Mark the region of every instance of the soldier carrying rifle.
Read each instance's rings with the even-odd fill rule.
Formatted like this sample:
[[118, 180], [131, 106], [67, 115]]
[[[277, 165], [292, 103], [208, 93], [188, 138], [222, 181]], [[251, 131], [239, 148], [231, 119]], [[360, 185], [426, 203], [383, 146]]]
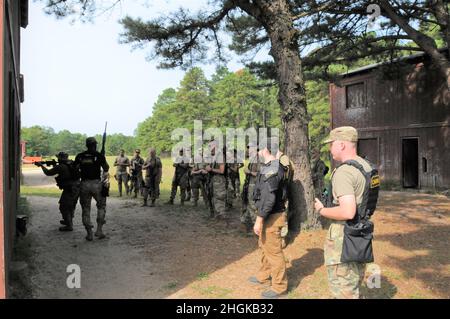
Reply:
[[[60, 152], [56, 155], [58, 162], [54, 160], [49, 161], [35, 162], [36, 166], [41, 167], [45, 175], [50, 176], [59, 175], [55, 178], [57, 185], [62, 191], [59, 202], [59, 209], [63, 219], [60, 222], [63, 226], [58, 229], [61, 231], [73, 231], [73, 219], [75, 210], [79, 195], [79, 189], [80, 185], [78, 172], [75, 167], [74, 162], [68, 159], [68, 154], [64, 152]], [[54, 166], [50, 169], [46, 168], [45, 166]]]

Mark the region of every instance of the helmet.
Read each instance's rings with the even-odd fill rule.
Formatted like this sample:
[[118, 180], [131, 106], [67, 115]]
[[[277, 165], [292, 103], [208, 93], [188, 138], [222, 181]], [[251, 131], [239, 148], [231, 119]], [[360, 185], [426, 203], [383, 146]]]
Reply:
[[98, 144], [95, 138], [96, 137], [88, 137], [86, 140], [86, 146], [94, 144]]
[[55, 156], [59, 159], [66, 159], [68, 158], [68, 154], [66, 152], [60, 151], [62, 152], [57, 153]]

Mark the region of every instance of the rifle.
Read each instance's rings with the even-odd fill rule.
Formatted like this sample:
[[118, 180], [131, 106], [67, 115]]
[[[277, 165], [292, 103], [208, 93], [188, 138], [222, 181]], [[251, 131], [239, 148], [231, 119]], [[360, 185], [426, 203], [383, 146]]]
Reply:
[[[105, 127], [104, 132], [102, 138], [102, 147], [100, 153], [104, 156], [105, 156], [105, 152], [106, 136], [107, 122], [105, 122]], [[102, 190], [102, 195], [106, 197], [110, 196], [109, 195], [109, 187], [106, 187], [103, 183]]]
[[102, 141], [102, 146], [100, 154], [101, 153], [104, 157], [105, 155], [105, 150], [106, 138], [107, 122], [105, 124], [104, 134], [103, 132]]
[[37, 166], [42, 165], [51, 166], [55, 166], [57, 165], [57, 161], [53, 159], [52, 160], [46, 161], [37, 161], [33, 163], [33, 164]]

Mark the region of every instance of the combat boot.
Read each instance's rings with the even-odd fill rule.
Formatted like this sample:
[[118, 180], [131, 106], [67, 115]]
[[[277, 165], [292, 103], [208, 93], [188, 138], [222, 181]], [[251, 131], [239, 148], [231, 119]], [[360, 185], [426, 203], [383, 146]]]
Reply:
[[171, 205], [175, 204], [174, 203], [173, 199], [169, 199], [168, 203], [167, 201], [166, 204]]
[[86, 227], [87, 235], [85, 238], [87, 239], [85, 240], [92, 241], [93, 239], [93, 234], [92, 227]]
[[68, 225], [67, 226], [59, 227], [59, 231], [64, 231], [62, 232], [69, 231], [73, 231], [73, 227]]
[[198, 206], [198, 201], [196, 200], [194, 200], [194, 202], [193, 206], [196, 207]]
[[140, 206], [143, 207], [147, 206], [147, 200], [144, 199], [143, 204]]
[[103, 225], [99, 224], [97, 225], [97, 229], [95, 233], [95, 236], [99, 238], [100, 239], [102, 239], [106, 237], [102, 231], [102, 226]]
[[155, 206], [155, 202], [154, 198], [151, 202], [150, 207], [154, 207]]
[[134, 198], [137, 198], [137, 192], [134, 193]]

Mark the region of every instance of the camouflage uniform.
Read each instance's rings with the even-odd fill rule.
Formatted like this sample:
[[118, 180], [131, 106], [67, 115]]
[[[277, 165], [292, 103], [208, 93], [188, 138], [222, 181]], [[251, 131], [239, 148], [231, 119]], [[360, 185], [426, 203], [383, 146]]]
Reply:
[[240, 182], [239, 169], [244, 166], [243, 165], [242, 163], [230, 163], [232, 164], [227, 164], [228, 166], [228, 177], [230, 184], [231, 187], [233, 191], [233, 197], [238, 197], [240, 193]]
[[[227, 199], [226, 178], [224, 174], [214, 173], [210, 173], [212, 192], [212, 206], [214, 213], [217, 218], [222, 218], [227, 220], [228, 217], [226, 207]], [[211, 168], [216, 169], [220, 169], [220, 164], [215, 162], [211, 166]]]
[[180, 187], [180, 191], [181, 203], [183, 205], [186, 198], [186, 191], [188, 187], [189, 181], [189, 177], [188, 173], [189, 163], [187, 163], [183, 157], [178, 157], [175, 161], [174, 168], [175, 166], [175, 171], [174, 176], [172, 182], [171, 194], [169, 202], [173, 203], [177, 192], [177, 188]]
[[115, 159], [114, 166], [117, 166], [116, 173], [116, 177], [118, 184], [119, 196], [122, 196], [122, 183], [123, 183], [125, 187], [126, 193], [127, 195], [129, 193], [128, 176], [127, 168], [130, 164], [128, 157], [124, 156], [119, 156]]
[[159, 157], [152, 158], [150, 157], [145, 161], [144, 166], [147, 166], [145, 170], [146, 170], [145, 184], [143, 192], [144, 196], [144, 204], [146, 206], [149, 194], [152, 202], [152, 207], [156, 199], [159, 198], [160, 192], [160, 185], [162, 169], [162, 164]]
[[[191, 173], [192, 179], [192, 196], [193, 194], [194, 205], [197, 205], [198, 199], [199, 201], [200, 189], [205, 204], [207, 204], [206, 184], [207, 182], [207, 174], [199, 173], [197, 174]], [[205, 170], [207, 165], [206, 163], [194, 163], [196, 164], [192, 164], [192, 172], [194, 172], [200, 170]]]
[[365, 264], [355, 262], [347, 263], [340, 262], [344, 235], [343, 232], [345, 222], [333, 221], [329, 228], [324, 248], [325, 263], [327, 270], [330, 290], [334, 298], [343, 299], [359, 299], [359, 288], [362, 284], [364, 278], [365, 268]]
[[[256, 182], [256, 177], [251, 175], [247, 175], [245, 179], [248, 179], [248, 189], [246, 203], [244, 203], [243, 209], [241, 214], [240, 221], [248, 227], [252, 227], [255, 222], [257, 215], [257, 209], [254, 202], [253, 198], [253, 194]], [[250, 163], [248, 165], [248, 170], [251, 172], [256, 173], [260, 170], [260, 165], [256, 156], [250, 159]]]
[[62, 191], [59, 201], [59, 209], [62, 216], [62, 223], [67, 227], [61, 227], [60, 230], [72, 230], [74, 213], [79, 196], [80, 186], [79, 177], [74, 175], [68, 165], [72, 165], [72, 162], [68, 160], [59, 160], [58, 165], [49, 170], [43, 166], [41, 167], [45, 175], [50, 176], [59, 175], [56, 177], [57, 185]]
[[[346, 298], [359, 299], [359, 290], [362, 285], [366, 266], [364, 263], [352, 262], [341, 263], [341, 259], [344, 237], [344, 221], [332, 220], [327, 235], [324, 248], [324, 257], [328, 275], [330, 290], [335, 298]], [[333, 193], [333, 204], [337, 206], [339, 196], [341, 196], [343, 186], [352, 189], [344, 191], [345, 196], [351, 193], [355, 194], [357, 206], [361, 204], [365, 182], [364, 177], [356, 168], [344, 165], [334, 170], [331, 177]], [[366, 170], [370, 171], [370, 165], [365, 161], [358, 157], [356, 160], [361, 163]]]
[[107, 173], [109, 169], [105, 156], [96, 151], [87, 149], [89, 150], [79, 154], [75, 157], [75, 164], [79, 167], [81, 176], [80, 197], [80, 203], [82, 207], [82, 221], [88, 233], [87, 240], [92, 240], [92, 230], [93, 226], [91, 220], [90, 214], [91, 210], [91, 201], [93, 197], [96, 201], [97, 211], [97, 228], [96, 235], [104, 239], [102, 228], [105, 223], [106, 207], [106, 197], [103, 193], [103, 184], [101, 178], [101, 169]]
[[139, 192], [140, 192], [143, 179], [142, 170], [142, 166], [144, 165], [144, 161], [142, 157], [138, 156], [134, 156], [131, 160], [130, 165], [130, 169], [131, 181], [132, 185], [130, 185], [130, 195], [133, 190], [134, 190], [135, 196], [136, 197]]

